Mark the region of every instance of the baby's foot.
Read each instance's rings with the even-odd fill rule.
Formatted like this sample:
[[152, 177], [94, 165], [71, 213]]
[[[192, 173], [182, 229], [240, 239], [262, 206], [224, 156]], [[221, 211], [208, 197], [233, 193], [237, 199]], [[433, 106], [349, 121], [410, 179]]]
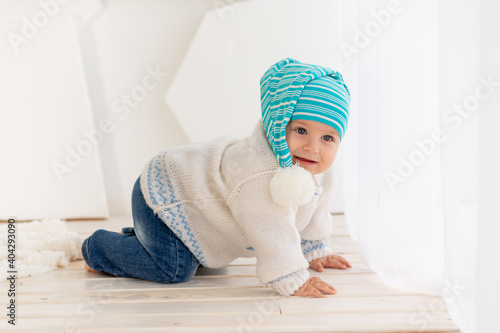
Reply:
[[98, 272], [94, 270], [89, 266], [88, 265], [85, 261], [84, 263], [84, 267], [87, 271], [92, 272]]

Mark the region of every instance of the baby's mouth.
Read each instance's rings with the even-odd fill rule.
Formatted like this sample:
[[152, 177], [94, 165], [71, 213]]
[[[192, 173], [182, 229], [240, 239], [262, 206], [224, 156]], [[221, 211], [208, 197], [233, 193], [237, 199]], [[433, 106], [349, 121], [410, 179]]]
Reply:
[[301, 162], [305, 164], [309, 164], [310, 165], [318, 163], [318, 162], [304, 158], [297, 156], [295, 156], [296, 159]]

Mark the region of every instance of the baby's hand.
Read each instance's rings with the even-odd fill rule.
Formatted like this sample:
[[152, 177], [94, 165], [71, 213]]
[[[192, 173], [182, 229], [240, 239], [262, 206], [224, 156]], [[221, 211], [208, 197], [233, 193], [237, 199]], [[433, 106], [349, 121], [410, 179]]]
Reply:
[[324, 298], [323, 293], [331, 295], [336, 295], [336, 290], [331, 285], [323, 281], [318, 277], [311, 277], [291, 296], [299, 296], [303, 297], [312, 296], [320, 298]]
[[351, 266], [348, 261], [341, 256], [335, 255], [328, 255], [330, 256], [319, 258], [314, 260], [309, 263], [309, 268], [313, 269], [319, 272], [323, 272], [324, 268], [330, 268], [347, 269], [347, 267], [351, 267]]

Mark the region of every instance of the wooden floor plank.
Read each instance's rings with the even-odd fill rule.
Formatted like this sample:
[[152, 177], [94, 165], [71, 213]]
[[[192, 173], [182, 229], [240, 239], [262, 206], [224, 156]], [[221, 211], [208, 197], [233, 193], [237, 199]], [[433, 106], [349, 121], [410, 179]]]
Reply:
[[[239, 300], [244, 302], [251, 301], [258, 299], [278, 298], [281, 296], [269, 287], [253, 288], [245, 287], [243, 288], [197, 289], [164, 289], [134, 290], [122, 290], [102, 289], [82, 291], [77, 291], [70, 293], [58, 291], [50, 292], [37, 292], [29, 293], [23, 292], [19, 294], [18, 301], [21, 304], [45, 304], [58, 303], [63, 304], [90, 302], [125, 303], [158, 302], [194, 302], [212, 300], [216, 301], [235, 300]], [[405, 292], [386, 285], [380, 285], [376, 287], [368, 284], [348, 284], [350, 285], [334, 286], [337, 290], [337, 294], [332, 296], [327, 296], [328, 299], [355, 297], [373, 297], [406, 296], [424, 295]]]
[[126, 298], [119, 301], [111, 298], [95, 300], [80, 301], [73, 303], [48, 302], [40, 303], [23, 303], [22, 309], [25, 314], [22, 318], [45, 317], [54, 314], [61, 317], [72, 317], [91, 309], [99, 309], [99, 315], [108, 315], [149, 314], [156, 313], [166, 315], [196, 315], [224, 313], [238, 313], [242, 314], [254, 311], [260, 307], [277, 314], [293, 314], [300, 315], [306, 313], [343, 313], [386, 312], [447, 312], [444, 300], [426, 295], [413, 295], [407, 296], [397, 295], [385, 296], [353, 297], [331, 296], [323, 299], [291, 297], [262, 297], [252, 299], [248, 298], [244, 303], [241, 298], [228, 298], [224, 300], [207, 299], [194, 301], [189, 299], [178, 299], [174, 301], [169, 299], [135, 298], [137, 299]]
[[18, 329], [32, 329], [40, 332], [45, 329], [49, 329], [61, 331], [66, 330], [70, 327], [86, 332], [127, 332], [150, 331], [154, 330], [174, 332], [315, 332], [421, 332], [425, 330], [429, 332], [459, 332], [446, 312], [427, 313], [423, 314], [402, 312], [354, 313], [310, 314], [303, 316], [267, 313], [267, 307], [263, 306], [249, 313], [239, 314], [211, 314], [193, 316], [189, 314], [184, 315], [170, 316], [154, 313], [146, 315], [138, 314], [107, 316], [100, 315], [97, 310], [88, 312], [77, 317], [26, 318], [19, 322]]
[[[281, 296], [270, 288], [262, 287], [258, 288], [242, 287], [243, 288], [197, 289], [155, 289], [117, 290], [104, 288], [100, 289], [80, 291], [76, 291], [69, 293], [63, 291], [20, 293], [18, 298], [20, 303], [25, 304], [73, 303], [92, 302], [103, 302], [116, 303], [127, 302], [131, 303], [150, 302], [204, 301], [207, 300], [233, 300], [250, 301], [263, 298], [277, 298]], [[331, 298], [360, 297], [407, 296], [423, 295], [402, 291], [383, 284], [375, 286], [370, 284], [349, 284], [347, 285], [335, 285], [338, 294], [326, 297]]]
[[[29, 281], [37, 281], [58, 280], [62, 279], [67, 280], [81, 279], [90, 280], [98, 278], [112, 278], [112, 276], [104, 273], [92, 273], [88, 272], [83, 269], [83, 261], [78, 269], [62, 269], [50, 272], [40, 276], [22, 280], [26, 283]], [[196, 274], [197, 277], [256, 277], [256, 269], [255, 265], [231, 265], [217, 269], [211, 269], [203, 267], [199, 268]], [[337, 269], [326, 269], [321, 274], [335, 275], [340, 274], [373, 274], [370, 268], [364, 263], [351, 263], [352, 267], [345, 270]], [[314, 273], [312, 269], [310, 273]]]
[[259, 288], [246, 288], [204, 289], [193, 289], [188, 291], [180, 289], [176, 290], [161, 289], [153, 290], [91, 290], [68, 293], [64, 292], [40, 293], [20, 293], [18, 300], [20, 304], [46, 304], [57, 303], [64, 304], [89, 302], [114, 303], [129, 303], [131, 304], [145, 302], [176, 302], [181, 301], [185, 302], [213, 301], [240, 300], [246, 302], [264, 298], [267, 299], [282, 297], [270, 288], [263, 287]]
[[445, 302], [443, 299], [432, 296], [422, 294], [418, 295], [403, 295], [399, 294], [378, 296], [343, 296], [341, 293], [336, 296], [329, 296], [328, 298], [320, 299], [310, 298], [286, 297], [279, 299], [280, 308], [283, 314], [299, 314], [308, 312], [312, 313], [337, 312], [355, 313], [370, 312], [428, 312], [432, 311], [443, 312], [447, 311]]
[[222, 313], [243, 314], [254, 311], [259, 302], [265, 303], [267, 311], [271, 313], [280, 314], [280, 307], [277, 299], [259, 299], [254, 301], [242, 302], [238, 300], [215, 301], [213, 300], [192, 302], [184, 302], [180, 301], [172, 302], [136, 302], [133, 306], [129, 302], [115, 303], [101, 301], [99, 302], [91, 302], [76, 304], [60, 304], [56, 303], [40, 305], [41, 304], [27, 304], [23, 305], [23, 311], [30, 314], [24, 318], [46, 317], [55, 314], [59, 317], [76, 317], [81, 313], [88, 312], [95, 310], [99, 312], [99, 316], [119, 316], [138, 315], [142, 314], [148, 316], [155, 314], [164, 316], [211, 315]]
[[[239, 287], [261, 287], [264, 285], [255, 277], [195, 277], [191, 280], [180, 284], [166, 284], [130, 278], [118, 278], [103, 274], [99, 274], [101, 278], [88, 279], [68, 280], [63, 282], [56, 280], [42, 280], [38, 281], [34, 280], [20, 282], [18, 287], [19, 293], [47, 292], [48, 293], [56, 291], [63, 292], [69, 292], [101, 289], [114, 290], [165, 289], [186, 290], [190, 289], [211, 288], [219, 289]], [[381, 278], [374, 274], [329, 274], [310, 272], [314, 276], [319, 276], [325, 281], [333, 285], [371, 284], [375, 285], [385, 284]]]
[[201, 278], [195, 277], [191, 280], [180, 284], [166, 284], [132, 278], [118, 278], [103, 275], [102, 278], [75, 280], [68, 280], [63, 283], [54, 280], [40, 281], [39, 283], [21, 282], [18, 289], [19, 293], [40, 292], [52, 292], [56, 291], [63, 292], [67, 292], [91, 290], [122, 290], [165, 289], [182, 290], [206, 288], [214, 288], [219, 289], [239, 287], [261, 287], [263, 286], [256, 277], [224, 278]]

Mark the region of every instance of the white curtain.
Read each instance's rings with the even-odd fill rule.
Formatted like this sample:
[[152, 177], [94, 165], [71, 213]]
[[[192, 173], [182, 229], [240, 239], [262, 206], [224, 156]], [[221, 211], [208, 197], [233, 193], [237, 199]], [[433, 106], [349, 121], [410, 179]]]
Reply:
[[[346, 221], [351, 234], [358, 241], [361, 258], [390, 285], [412, 291], [444, 296], [443, 304], [431, 303], [426, 311], [447, 311], [463, 332], [493, 332], [500, 327], [492, 300], [500, 296], [498, 284], [493, 283], [498, 274], [486, 279], [486, 272], [497, 259], [494, 255], [500, 253], [498, 243], [492, 235], [500, 237], [499, 214], [493, 198], [498, 202], [500, 184], [492, 166], [499, 165], [499, 147], [490, 143], [500, 143], [499, 119], [500, 73], [493, 59], [500, 59], [494, 36], [500, 25], [494, 21], [500, 12], [500, 4], [492, 1], [376, 1], [344, 1], [344, 41], [340, 46], [345, 58], [343, 71], [353, 98], [351, 119], [344, 143], [345, 171], [344, 184]], [[417, 328], [424, 329], [427, 322], [425, 315], [409, 313], [409, 322]], [[496, 128], [491, 124], [496, 118]]]

